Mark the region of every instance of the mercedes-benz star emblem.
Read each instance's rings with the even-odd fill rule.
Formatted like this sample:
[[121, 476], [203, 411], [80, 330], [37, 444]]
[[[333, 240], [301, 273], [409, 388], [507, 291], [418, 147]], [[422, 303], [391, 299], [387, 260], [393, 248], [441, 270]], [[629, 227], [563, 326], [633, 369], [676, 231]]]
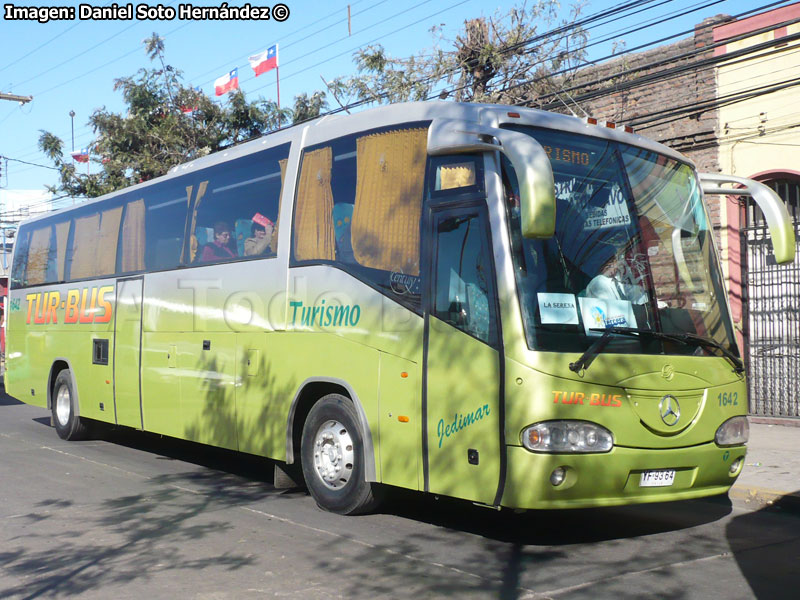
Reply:
[[680, 418], [681, 413], [678, 401], [673, 395], [665, 395], [661, 400], [659, 406], [659, 411], [662, 421], [668, 426], [672, 426], [676, 425]]

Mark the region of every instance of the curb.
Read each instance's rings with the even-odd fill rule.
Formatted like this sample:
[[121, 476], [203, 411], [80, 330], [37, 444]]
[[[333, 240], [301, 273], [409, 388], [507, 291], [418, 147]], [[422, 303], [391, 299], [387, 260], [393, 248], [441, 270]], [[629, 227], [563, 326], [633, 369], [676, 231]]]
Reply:
[[749, 485], [747, 486], [734, 486], [729, 491], [729, 496], [731, 500], [739, 501], [744, 503], [746, 508], [753, 510], [759, 510], [769, 507], [777, 507], [795, 513], [800, 514], [800, 493], [795, 493], [785, 492]]

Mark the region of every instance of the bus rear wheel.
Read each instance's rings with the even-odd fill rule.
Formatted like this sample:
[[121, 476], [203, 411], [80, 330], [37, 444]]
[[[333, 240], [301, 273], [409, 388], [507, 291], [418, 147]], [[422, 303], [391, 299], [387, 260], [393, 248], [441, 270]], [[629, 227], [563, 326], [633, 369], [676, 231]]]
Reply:
[[60, 438], [67, 440], [78, 440], [85, 439], [88, 434], [88, 425], [77, 415], [76, 406], [76, 396], [73, 386], [71, 373], [70, 369], [64, 369], [57, 375], [53, 389], [52, 402], [52, 418], [56, 431]]
[[346, 515], [365, 513], [375, 508], [380, 501], [376, 493], [376, 484], [365, 481], [363, 439], [354, 405], [348, 398], [337, 394], [331, 394], [324, 397], [313, 406], [304, 424], [301, 445], [301, 451], [303, 474], [310, 493], [320, 507], [331, 512]]

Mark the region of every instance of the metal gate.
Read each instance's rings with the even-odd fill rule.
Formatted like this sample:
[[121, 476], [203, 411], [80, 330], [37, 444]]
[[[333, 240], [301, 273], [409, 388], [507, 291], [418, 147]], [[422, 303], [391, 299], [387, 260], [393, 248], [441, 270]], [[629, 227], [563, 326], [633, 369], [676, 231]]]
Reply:
[[[796, 251], [795, 263], [777, 266], [773, 253], [772, 242], [763, 215], [749, 196], [745, 205], [745, 226], [741, 232], [741, 245], [743, 249], [742, 274], [744, 311], [744, 355], [749, 385], [749, 410], [751, 414], [778, 417], [800, 417], [800, 251]], [[793, 221], [796, 236], [800, 239], [800, 182], [784, 180], [766, 182], [785, 202]]]

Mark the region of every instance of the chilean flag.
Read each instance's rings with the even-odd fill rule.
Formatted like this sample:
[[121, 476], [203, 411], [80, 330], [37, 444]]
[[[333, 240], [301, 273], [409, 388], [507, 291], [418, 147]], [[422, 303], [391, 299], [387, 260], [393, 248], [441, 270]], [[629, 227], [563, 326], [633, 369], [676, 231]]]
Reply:
[[84, 148], [77, 152], [72, 152], [71, 155], [76, 162], [85, 163], [89, 161], [89, 153], [88, 149]]
[[255, 76], [257, 76], [278, 67], [278, 44], [276, 44], [258, 54], [248, 58], [251, 66], [255, 72]]
[[216, 96], [220, 96], [239, 88], [238, 79], [238, 68], [234, 68], [227, 74], [215, 80], [214, 84]]

